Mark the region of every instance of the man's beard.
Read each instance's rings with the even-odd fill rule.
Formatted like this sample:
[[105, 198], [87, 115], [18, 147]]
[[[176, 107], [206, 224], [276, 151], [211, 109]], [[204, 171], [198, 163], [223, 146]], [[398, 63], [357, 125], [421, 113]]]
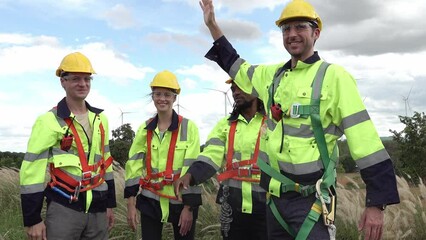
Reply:
[[241, 112], [251, 107], [254, 101], [254, 99], [250, 101], [245, 101], [241, 104], [236, 104], [236, 109], [239, 111], [237, 112]]

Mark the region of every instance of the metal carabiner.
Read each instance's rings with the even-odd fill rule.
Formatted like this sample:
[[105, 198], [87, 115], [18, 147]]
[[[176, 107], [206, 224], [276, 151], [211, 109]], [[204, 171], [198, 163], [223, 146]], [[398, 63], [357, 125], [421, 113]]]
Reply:
[[[329, 212], [327, 208], [326, 204], [322, 195], [321, 188], [321, 184], [323, 180], [324, 179], [319, 179], [316, 183], [316, 190], [318, 199], [321, 201], [322, 209], [322, 214], [324, 222], [325, 225], [328, 226], [332, 225], [334, 221], [330, 221], [329, 217], [328, 219], [330, 213]], [[333, 195], [332, 200], [334, 203], [334, 197]], [[333, 210], [334, 212], [334, 209]], [[333, 217], [334, 219], [334, 216]]]

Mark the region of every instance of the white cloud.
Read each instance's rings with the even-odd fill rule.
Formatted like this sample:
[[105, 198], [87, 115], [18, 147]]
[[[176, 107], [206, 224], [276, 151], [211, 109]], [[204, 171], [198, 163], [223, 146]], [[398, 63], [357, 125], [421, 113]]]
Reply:
[[128, 8], [122, 4], [116, 4], [116, 5], [112, 7], [104, 13], [104, 17], [108, 24], [110, 26], [114, 29], [124, 29], [134, 27], [136, 24], [136, 20], [133, 15], [133, 12]]

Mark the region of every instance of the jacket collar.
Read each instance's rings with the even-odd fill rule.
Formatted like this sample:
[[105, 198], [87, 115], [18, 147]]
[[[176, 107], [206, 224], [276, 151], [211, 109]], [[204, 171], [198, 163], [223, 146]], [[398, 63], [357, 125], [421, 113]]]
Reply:
[[[173, 131], [177, 129], [178, 129], [178, 125], [179, 121], [178, 114], [173, 110], [172, 116], [172, 120], [171, 124], [168, 129], [168, 131]], [[145, 128], [145, 129], [153, 131], [157, 128], [158, 122], [158, 115], [157, 113], [153, 119], [149, 122]]]
[[[67, 118], [71, 116], [71, 111], [70, 111], [66, 102], [66, 97], [64, 97], [57, 105], [57, 116], [63, 119]], [[90, 105], [89, 103], [85, 101], [86, 106], [88, 109], [90, 111], [96, 114], [101, 114], [99, 113], [103, 112], [103, 109], [99, 109], [91, 106]]]
[[[312, 64], [320, 60], [320, 58], [317, 51], [314, 51], [314, 54], [308, 58], [304, 61], [303, 62], [303, 63], [308, 64]], [[291, 60], [290, 60], [284, 64], [284, 70], [291, 69]]]

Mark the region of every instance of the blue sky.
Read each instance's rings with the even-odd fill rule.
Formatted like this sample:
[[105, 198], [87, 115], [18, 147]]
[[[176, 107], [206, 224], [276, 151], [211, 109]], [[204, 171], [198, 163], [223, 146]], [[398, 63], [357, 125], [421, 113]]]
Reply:
[[[225, 115], [224, 93], [229, 87], [224, 82], [228, 76], [213, 63], [205, 59], [204, 55], [211, 46], [212, 40], [203, 22], [202, 12], [196, 0], [151, 0], [129, 1], [77, 0], [0, 0], [0, 151], [10, 151], [25, 152], [32, 125], [37, 116], [51, 109], [64, 95], [55, 71], [64, 55], [78, 50], [89, 57], [96, 72], [88, 100], [91, 105], [105, 109], [112, 130], [120, 126], [121, 122], [130, 123], [135, 131], [143, 121], [152, 116], [155, 110], [147, 95], [150, 91], [149, 84], [155, 73], [167, 69], [177, 74], [182, 90], [179, 100], [179, 113], [197, 123], [200, 130], [201, 143], [205, 141], [209, 132], [217, 121]], [[426, 2], [419, 0], [404, 1], [394, 0], [385, 1], [369, 0], [348, 1], [344, 0], [311, 0], [323, 21], [324, 28], [316, 47], [321, 57], [330, 62], [344, 66], [357, 79], [360, 92], [381, 136], [390, 136], [389, 129], [401, 130], [403, 126], [399, 122], [398, 115], [411, 115], [414, 111], [425, 112], [426, 85], [426, 71], [424, 61], [426, 54], [426, 22], [421, 20], [426, 9]], [[281, 35], [274, 23], [288, 0], [215, 0], [215, 6], [217, 19], [225, 34], [243, 58], [252, 63], [271, 63], [288, 61], [289, 56], [282, 45]], [[228, 103], [227, 110], [232, 108]]]

